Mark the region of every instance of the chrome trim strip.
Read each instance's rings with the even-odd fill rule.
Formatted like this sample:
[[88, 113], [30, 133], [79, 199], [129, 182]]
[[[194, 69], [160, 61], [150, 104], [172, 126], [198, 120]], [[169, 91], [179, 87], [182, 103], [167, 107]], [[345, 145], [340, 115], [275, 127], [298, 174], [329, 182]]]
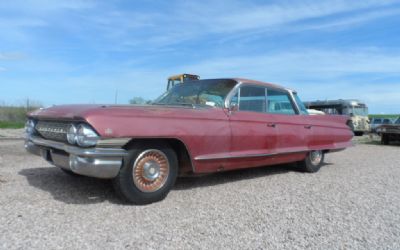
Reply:
[[119, 147], [123, 146], [129, 142], [132, 138], [112, 138], [110, 139], [102, 139], [98, 140], [97, 145], [98, 146], [112, 147], [121, 146]]
[[288, 92], [292, 102], [292, 106], [293, 104], [295, 108], [296, 115], [300, 115], [301, 113], [300, 107], [299, 106], [297, 102], [294, 97], [294, 91], [290, 89], [284, 89]]
[[31, 136], [26, 140], [32, 142], [37, 145], [41, 146], [46, 147], [62, 150], [70, 154], [81, 156], [87, 156], [94, 157], [98, 156], [111, 157], [126, 156], [129, 154], [126, 150], [118, 148], [83, 148], [66, 144], [61, 142], [54, 141], [48, 140], [35, 136]]
[[258, 154], [240, 155], [232, 156], [226, 155], [228, 156], [210, 157], [205, 157], [203, 156], [195, 157], [195, 160], [201, 161], [210, 160], [217, 160], [230, 159], [247, 158], [266, 157], [270, 157], [280, 155], [298, 153], [303, 153], [311, 151], [312, 150], [303, 150], [299, 151], [291, 151], [279, 153], [262, 154]]
[[277, 154], [256, 154], [252, 155], [248, 155], [232, 156], [227, 155], [227, 156], [208, 157], [200, 156], [195, 158], [195, 160], [203, 161], [206, 160], [215, 160], [232, 159], [242, 158], [259, 157], [268, 157], [276, 155]]
[[237, 82], [237, 83], [227, 95], [224, 102], [224, 105], [226, 109], [229, 109], [230, 103], [232, 98], [236, 93], [238, 89], [239, 89], [242, 84], [242, 82]]

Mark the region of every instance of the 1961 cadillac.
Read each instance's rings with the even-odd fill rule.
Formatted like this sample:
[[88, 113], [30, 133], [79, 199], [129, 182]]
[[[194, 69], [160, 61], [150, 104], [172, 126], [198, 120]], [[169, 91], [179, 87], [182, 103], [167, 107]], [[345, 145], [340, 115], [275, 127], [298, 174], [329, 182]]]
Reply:
[[352, 132], [346, 124], [349, 118], [342, 116], [310, 116], [297, 95], [294, 91], [272, 84], [243, 79], [213, 79], [187, 82], [175, 86], [156, 100], [152, 105], [143, 106], [125, 105], [79, 105], [57, 106], [29, 113], [26, 129], [27, 135], [25, 147], [29, 152], [42, 156], [47, 161], [68, 173], [94, 177], [112, 179], [117, 193], [128, 202], [136, 204], [146, 204], [161, 200], [167, 195], [179, 175], [191, 175], [295, 162], [306, 172], [315, 172], [319, 170], [324, 159], [324, 154], [344, 149], [351, 145]]

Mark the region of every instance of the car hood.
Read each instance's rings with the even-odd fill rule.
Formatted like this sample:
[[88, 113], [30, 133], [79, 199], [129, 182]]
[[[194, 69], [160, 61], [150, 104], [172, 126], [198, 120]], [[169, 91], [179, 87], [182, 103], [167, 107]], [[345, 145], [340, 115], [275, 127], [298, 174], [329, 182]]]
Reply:
[[89, 121], [94, 117], [104, 116], [113, 117], [155, 117], [153, 116], [162, 117], [183, 117], [190, 116], [196, 110], [200, 110], [204, 111], [209, 110], [215, 110], [215, 108], [210, 107], [194, 108], [190, 106], [176, 106], [154, 105], [60, 105], [34, 111], [28, 114], [28, 117], [34, 118], [40, 120], [82, 120]]
[[378, 126], [378, 128], [384, 128], [389, 129], [400, 130], [400, 124], [386, 124]]
[[[204, 107], [178, 106], [152, 105], [91, 105], [65, 105], [63, 106], [56, 106], [35, 111], [27, 115], [31, 118], [39, 120], [45, 120], [85, 122], [89, 124], [104, 138], [118, 137], [149, 136], [164, 130], [174, 130], [175, 135], [183, 132], [186, 128], [181, 121], [192, 124], [192, 127], [196, 128], [202, 124], [208, 120], [221, 120], [226, 119], [226, 114], [223, 108]], [[198, 122], [201, 119], [203, 123]]]

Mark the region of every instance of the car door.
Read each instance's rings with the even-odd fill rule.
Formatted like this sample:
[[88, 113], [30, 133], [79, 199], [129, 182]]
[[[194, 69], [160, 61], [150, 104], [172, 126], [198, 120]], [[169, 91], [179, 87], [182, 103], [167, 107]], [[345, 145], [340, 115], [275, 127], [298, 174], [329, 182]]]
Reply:
[[307, 123], [303, 115], [299, 115], [291, 96], [287, 90], [280, 89], [268, 88], [267, 93], [267, 113], [270, 114], [270, 119], [274, 121], [276, 128], [277, 138], [276, 149], [277, 155], [286, 155], [292, 153], [304, 152], [307, 151], [308, 138], [307, 133], [311, 128]]
[[270, 115], [266, 113], [266, 88], [262, 86], [248, 85], [242, 85], [233, 97], [231, 101], [231, 105], [236, 107], [234, 110], [230, 111], [229, 120], [231, 131], [231, 149], [230, 160], [226, 166], [227, 169], [231, 169], [245, 167], [259, 166], [265, 164], [265, 158], [275, 154], [277, 138], [275, 122], [271, 120]]

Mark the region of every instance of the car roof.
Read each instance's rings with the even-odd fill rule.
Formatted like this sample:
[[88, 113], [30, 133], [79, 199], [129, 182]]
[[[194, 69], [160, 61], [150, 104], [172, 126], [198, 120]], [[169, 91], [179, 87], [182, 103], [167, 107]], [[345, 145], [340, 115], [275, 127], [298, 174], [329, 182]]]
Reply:
[[266, 87], [275, 88], [279, 89], [288, 90], [288, 88], [281, 86], [277, 84], [264, 82], [260, 81], [243, 78], [217, 78], [213, 79], [202, 79], [198, 81], [215, 80], [230, 80], [234, 81], [238, 83], [247, 83], [261, 86]]
[[279, 89], [289, 91], [296, 93], [296, 91], [282, 86], [277, 84], [264, 82], [260, 81], [243, 78], [210, 78], [208, 79], [192, 80], [185, 82], [188, 83], [190, 82], [193, 83], [200, 81], [216, 81], [220, 80], [227, 81], [233, 81], [237, 83], [237, 84], [242, 83], [246, 83], [254, 85], [262, 86], [263, 87]]
[[240, 83], [248, 83], [252, 84], [257, 85], [268, 87], [282, 89], [286, 89], [284, 90], [288, 89], [284, 87], [277, 84], [264, 82], [256, 80], [254, 80], [243, 78], [231, 78], [234, 80]]

